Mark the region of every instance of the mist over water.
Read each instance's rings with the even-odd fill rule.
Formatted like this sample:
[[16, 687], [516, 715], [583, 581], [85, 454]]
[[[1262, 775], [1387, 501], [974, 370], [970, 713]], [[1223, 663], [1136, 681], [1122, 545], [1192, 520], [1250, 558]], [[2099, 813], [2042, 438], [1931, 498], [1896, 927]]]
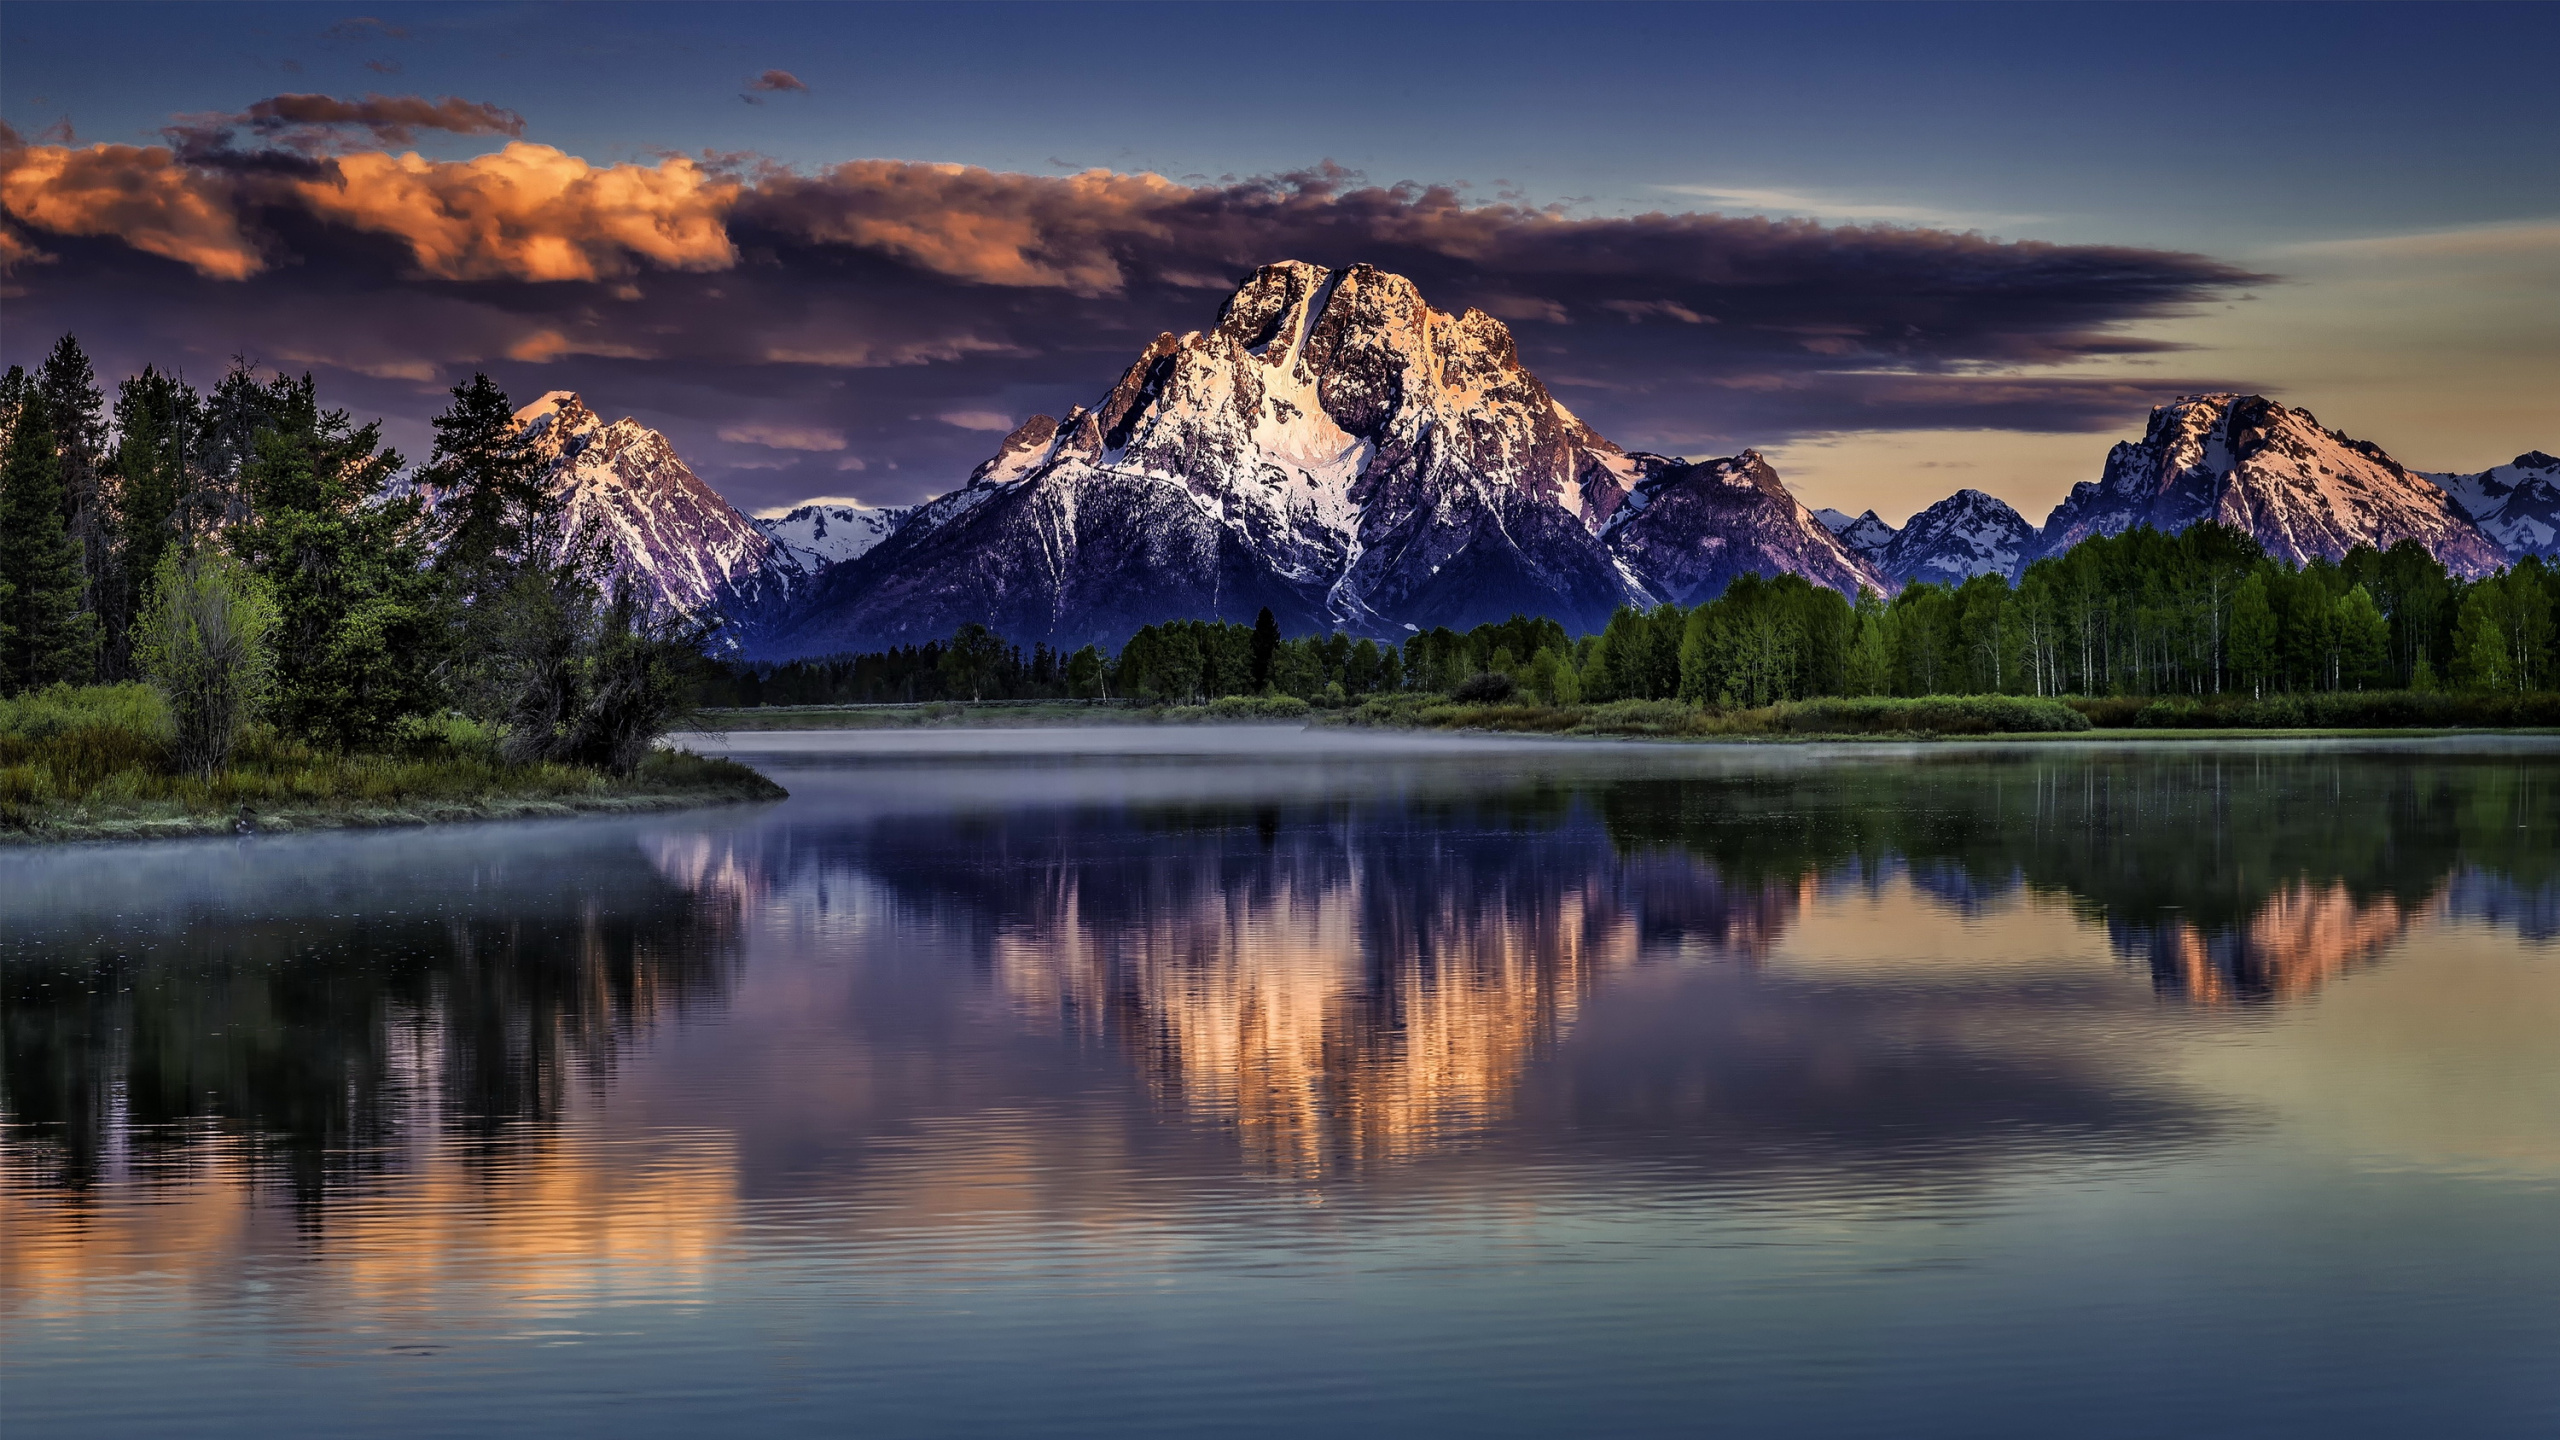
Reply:
[[32, 1434], [680, 1434], [789, 1427], [882, 1434], [1547, 1433], [2510, 1435], [2560, 1427], [2560, 1061], [2560, 747], [2544, 741], [1661, 748], [1234, 728], [733, 735], [718, 742], [792, 789], [782, 804], [626, 819], [0, 853], [0, 1415]]

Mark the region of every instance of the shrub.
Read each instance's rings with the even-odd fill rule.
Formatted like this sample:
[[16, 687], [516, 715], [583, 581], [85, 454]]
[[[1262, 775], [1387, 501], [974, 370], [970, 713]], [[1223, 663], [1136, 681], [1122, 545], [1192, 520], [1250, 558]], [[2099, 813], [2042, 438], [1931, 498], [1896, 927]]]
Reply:
[[1873, 697], [1823, 699], [1795, 702], [1776, 707], [1775, 726], [1791, 733], [1978, 735], [2008, 733], [2044, 733], [2085, 731], [2092, 727], [2087, 717], [2055, 700], [2016, 696], [1982, 695], [1903, 698]]
[[1459, 684], [1450, 697], [1460, 704], [1499, 704], [1512, 698], [1517, 688], [1511, 676], [1499, 671], [1484, 671], [1471, 676]]
[[1312, 711], [1308, 702], [1293, 696], [1250, 696], [1234, 695], [1219, 698], [1203, 708], [1208, 718], [1227, 720], [1277, 720], [1304, 719]]

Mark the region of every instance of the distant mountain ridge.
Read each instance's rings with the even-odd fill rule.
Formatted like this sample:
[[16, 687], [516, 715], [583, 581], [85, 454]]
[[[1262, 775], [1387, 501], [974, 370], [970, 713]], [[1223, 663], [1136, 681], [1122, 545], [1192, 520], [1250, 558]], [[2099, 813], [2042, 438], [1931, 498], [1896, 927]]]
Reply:
[[2560, 459], [2539, 450], [2517, 456], [2512, 463], [2473, 474], [2430, 473], [2421, 476], [2451, 495], [2476, 524], [2512, 557], [2560, 554]]
[[752, 518], [750, 523], [769, 538], [804, 573], [812, 576], [829, 566], [858, 557], [878, 545], [912, 514], [916, 507], [872, 507], [855, 504], [808, 504], [799, 506], [778, 517]]
[[2252, 533], [2271, 556], [2299, 565], [2316, 558], [2335, 560], [2359, 544], [2385, 549], [2404, 539], [2418, 540], [2458, 575], [2484, 575], [2510, 559], [2445, 488], [2409, 471], [2375, 446], [2324, 428], [2311, 414], [2254, 395], [2216, 394], [2182, 397], [2153, 411], [2143, 440], [2113, 447], [2100, 480], [2078, 484], [2047, 518], [2036, 551], [2037, 556], [2061, 554], [2084, 539], [2146, 525], [2168, 533], [2208, 519]]

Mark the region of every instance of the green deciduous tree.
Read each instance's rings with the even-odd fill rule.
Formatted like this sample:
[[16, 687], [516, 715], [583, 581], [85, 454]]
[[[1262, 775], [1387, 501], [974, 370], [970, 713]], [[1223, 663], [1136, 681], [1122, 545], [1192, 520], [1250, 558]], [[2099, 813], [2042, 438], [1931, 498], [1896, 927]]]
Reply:
[[2269, 597], [2266, 575], [2254, 572], [2245, 577], [2234, 590], [2229, 625], [2229, 670], [2247, 687], [2254, 698], [2263, 696], [2275, 674], [2279, 652], [2277, 618]]
[[2335, 625], [2340, 658], [2339, 679], [2342, 688], [2366, 689], [2383, 685], [2387, 678], [2390, 639], [2388, 622], [2364, 585], [2357, 584], [2337, 601]]
[[136, 663], [164, 697], [173, 724], [175, 758], [182, 772], [208, 778], [226, 764], [242, 727], [266, 700], [274, 674], [273, 636], [279, 616], [266, 584], [228, 553], [207, 544], [188, 551], [165, 549], [155, 566], [152, 583], [134, 630]]

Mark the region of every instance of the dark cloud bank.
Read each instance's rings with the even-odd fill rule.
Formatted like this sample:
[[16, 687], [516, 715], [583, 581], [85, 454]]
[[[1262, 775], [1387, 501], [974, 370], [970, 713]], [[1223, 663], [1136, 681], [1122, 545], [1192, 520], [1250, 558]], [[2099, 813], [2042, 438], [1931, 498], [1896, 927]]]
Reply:
[[[657, 422], [742, 504], [836, 492], [892, 503], [949, 487], [988, 449], [987, 419], [1090, 400], [1155, 332], [1206, 327], [1234, 279], [1266, 261], [1367, 262], [1411, 276], [1440, 308], [1478, 307], [1509, 322], [1529, 364], [1605, 434], [1631, 446], [1697, 454], [1842, 430], [1950, 426], [2075, 432], [2128, 426], [2162, 396], [2206, 381], [2165, 371], [2157, 383], [2019, 377], [2018, 367], [2168, 350], [2124, 331], [2267, 279], [2192, 253], [2000, 241], [1975, 234], [1688, 214], [1584, 218], [1512, 204], [1472, 205], [1445, 186], [1374, 186], [1336, 167], [1204, 186], [1102, 171], [1058, 177], [867, 159], [808, 174], [720, 156], [605, 167], [524, 141], [460, 162], [350, 146], [404, 144], [419, 131], [517, 136], [519, 116], [458, 98], [283, 96], [172, 127], [167, 147], [29, 145], [11, 133], [0, 150], [0, 202], [8, 213], [10, 360], [76, 328], [113, 374], [152, 358], [207, 376], [230, 354], [334, 369], [334, 393], [421, 436], [438, 388], [479, 364], [517, 393], [576, 387], [600, 408]], [[717, 429], [841, 432], [844, 451], [807, 454], [716, 440]]]

